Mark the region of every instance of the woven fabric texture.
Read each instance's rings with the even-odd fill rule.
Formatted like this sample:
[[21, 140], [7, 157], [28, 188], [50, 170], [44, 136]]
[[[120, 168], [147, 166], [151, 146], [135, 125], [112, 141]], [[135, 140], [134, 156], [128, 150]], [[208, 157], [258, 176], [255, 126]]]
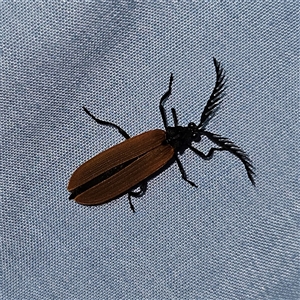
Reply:
[[[291, 299], [299, 299], [299, 5], [297, 1], [5, 1], [0, 3], [2, 29], [1, 62], [1, 171], [2, 175], [1, 202], [1, 299]], [[256, 168], [256, 187], [252, 187], [242, 163], [229, 152], [218, 152], [212, 160], [206, 161], [187, 150], [180, 158], [189, 178], [199, 186], [195, 189], [182, 179], [176, 163], [149, 183], [146, 195], [133, 201], [137, 213], [131, 213], [126, 195], [101, 206], [83, 206], [68, 200], [67, 184], [71, 174], [79, 165], [101, 151], [124, 139], [116, 130], [96, 124], [83, 110], [84, 106], [101, 119], [116, 123], [133, 136], [148, 130], [163, 127], [158, 105], [161, 97], [168, 88], [170, 73], [174, 74], [173, 92], [165, 107], [171, 122], [171, 107], [176, 107], [180, 125], [186, 126], [190, 122], [198, 123], [203, 109], [215, 84], [214, 56], [226, 70], [227, 88], [221, 107], [206, 129], [231, 139], [250, 156]], [[212, 145], [208, 140], [194, 146], [206, 152]]]

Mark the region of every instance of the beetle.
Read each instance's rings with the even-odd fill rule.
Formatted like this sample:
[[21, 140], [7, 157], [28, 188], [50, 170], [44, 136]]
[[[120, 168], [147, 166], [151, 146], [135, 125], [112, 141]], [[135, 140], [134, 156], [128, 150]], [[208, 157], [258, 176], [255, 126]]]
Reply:
[[[199, 125], [191, 122], [185, 127], [178, 125], [178, 118], [175, 108], [171, 109], [174, 127], [168, 125], [166, 113], [164, 106], [172, 91], [173, 74], [171, 73], [167, 92], [161, 97], [159, 107], [165, 130], [157, 129], [148, 131], [131, 138], [128, 133], [116, 124], [98, 119], [83, 106], [84, 111], [97, 123], [117, 129], [126, 140], [98, 154], [77, 168], [74, 172], [69, 181], [67, 189], [71, 192], [69, 199], [74, 199], [77, 203], [85, 205], [96, 205], [104, 203], [128, 193], [128, 198], [131, 211], [136, 212], [130, 197], [141, 197], [146, 193], [148, 180], [176, 161], [178, 165], [182, 178], [192, 186], [197, 187], [195, 183], [189, 180], [178, 155], [189, 149], [205, 160], [210, 160], [216, 151], [228, 151], [237, 157], [243, 163], [251, 183], [255, 185], [254, 176], [255, 176], [253, 164], [248, 155], [240, 148], [228, 139], [205, 130], [206, 126], [215, 114], [223, 98], [225, 89], [225, 72], [220, 62], [213, 58], [216, 74], [216, 80], [214, 88], [201, 116]], [[206, 154], [192, 146], [193, 142], [199, 143], [203, 135], [219, 147], [212, 147]], [[139, 191], [134, 190], [139, 187]]]

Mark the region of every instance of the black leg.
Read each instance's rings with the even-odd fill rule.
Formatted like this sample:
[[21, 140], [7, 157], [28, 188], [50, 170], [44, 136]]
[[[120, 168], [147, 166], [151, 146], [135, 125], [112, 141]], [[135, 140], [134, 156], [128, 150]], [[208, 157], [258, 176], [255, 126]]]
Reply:
[[131, 197], [137, 197], [135, 198], [141, 197], [146, 193], [147, 187], [147, 182], [142, 183], [139, 187], [141, 189], [137, 192], [131, 191], [128, 192], [128, 198], [130, 207], [133, 212], [135, 212], [135, 209], [131, 201]]
[[163, 121], [165, 129], [166, 127], [167, 129], [168, 125], [166, 114], [164, 107], [164, 105], [166, 101], [171, 94], [173, 78], [173, 74], [171, 72], [170, 78], [168, 91], [163, 95], [160, 101], [160, 105], [159, 106], [161, 114]]
[[187, 179], [187, 176], [184, 169], [182, 164], [177, 155], [175, 155], [175, 159], [177, 163], [183, 179], [193, 186], [196, 187], [198, 186], [193, 182]]
[[131, 196], [129, 192], [128, 194], [128, 198], [130, 207], [133, 212], [134, 213], [135, 213], [135, 209], [131, 201]]
[[178, 121], [177, 114], [175, 108], [173, 108], [171, 109], [174, 123], [174, 126], [177, 127], [178, 125]]
[[94, 116], [84, 107], [83, 106], [84, 111], [91, 117], [99, 124], [111, 127], [116, 128], [119, 132], [125, 139], [129, 139], [130, 137], [126, 132], [126, 131], [122, 129], [122, 128], [117, 125], [113, 124], [113, 123], [101, 120], [98, 119]]
[[226, 151], [226, 149], [220, 148], [211, 148], [208, 153], [207, 155], [192, 146], [189, 146], [189, 149], [193, 150], [192, 151], [203, 159], [208, 160], [212, 159], [214, 152], [215, 151]]

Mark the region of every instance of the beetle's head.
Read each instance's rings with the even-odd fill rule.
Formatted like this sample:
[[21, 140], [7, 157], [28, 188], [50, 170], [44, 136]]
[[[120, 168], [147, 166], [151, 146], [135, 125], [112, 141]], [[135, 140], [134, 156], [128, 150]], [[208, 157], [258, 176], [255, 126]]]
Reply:
[[199, 129], [197, 125], [195, 123], [191, 122], [188, 124], [188, 128], [190, 132], [191, 136], [191, 140], [195, 142], [200, 142], [201, 138], [201, 134]]

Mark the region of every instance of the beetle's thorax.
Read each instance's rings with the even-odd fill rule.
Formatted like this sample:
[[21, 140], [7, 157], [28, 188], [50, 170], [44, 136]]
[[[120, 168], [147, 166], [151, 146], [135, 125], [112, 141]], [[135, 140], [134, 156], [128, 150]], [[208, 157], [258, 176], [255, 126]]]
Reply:
[[198, 128], [195, 127], [190, 125], [191, 123], [186, 127], [181, 126], [171, 127], [167, 127], [166, 132], [166, 142], [172, 146], [175, 150], [176, 151], [182, 152], [189, 146], [190, 146], [193, 141], [199, 142], [200, 141], [200, 137]]

